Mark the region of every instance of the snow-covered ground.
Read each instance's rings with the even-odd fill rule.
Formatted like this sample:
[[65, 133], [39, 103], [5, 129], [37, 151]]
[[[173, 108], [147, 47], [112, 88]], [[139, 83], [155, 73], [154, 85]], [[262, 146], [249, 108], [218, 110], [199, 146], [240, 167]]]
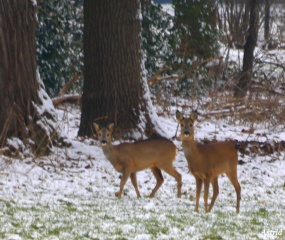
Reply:
[[[195, 198], [195, 182], [193, 176], [188, 172], [187, 164], [181, 149], [181, 142], [174, 140], [179, 150], [175, 164], [177, 169], [183, 176], [182, 199], [176, 199], [176, 183], [174, 179], [166, 174], [164, 183], [154, 198], [147, 198], [156, 181], [149, 170], [138, 173], [138, 182], [142, 198], [138, 199], [130, 181], [126, 183], [124, 194], [120, 200], [116, 199], [113, 193], [119, 189], [119, 174], [113, 168], [102, 153], [97, 141], [90, 139], [78, 139], [77, 134], [80, 118], [80, 110], [69, 107], [64, 110], [57, 110], [60, 127], [66, 139], [66, 147], [59, 148], [55, 147], [51, 155], [34, 159], [28, 154], [20, 159], [10, 159], [0, 155], [0, 239], [183, 239], [285, 239], [285, 164], [284, 151], [265, 156], [239, 156], [246, 163], [238, 166], [238, 175], [242, 190], [241, 206], [239, 216], [235, 212], [235, 204], [236, 198], [234, 188], [224, 175], [219, 178], [220, 193], [211, 213], [204, 213], [202, 196], [200, 200], [200, 209], [199, 213], [194, 212]], [[196, 127], [196, 140], [206, 138], [248, 140], [250, 138], [261, 141], [274, 141], [285, 140], [284, 129], [273, 131], [265, 129], [260, 129], [252, 134], [242, 131], [246, 126], [233, 126], [220, 122], [208, 122], [199, 120]], [[170, 135], [174, 135], [176, 130], [176, 123], [173, 118], [161, 118], [161, 123]], [[260, 132], [266, 133], [266, 139], [262, 139]]]

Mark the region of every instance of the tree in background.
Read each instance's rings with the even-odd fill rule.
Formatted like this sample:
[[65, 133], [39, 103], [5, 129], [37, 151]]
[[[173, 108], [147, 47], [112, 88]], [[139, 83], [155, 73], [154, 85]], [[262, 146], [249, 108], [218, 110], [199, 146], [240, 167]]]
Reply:
[[162, 9], [161, 5], [156, 4], [151, 0], [141, 0], [142, 18], [142, 46], [145, 53], [145, 67], [147, 70], [147, 76], [149, 80], [159, 71], [167, 65], [171, 62], [174, 56], [173, 54], [178, 42], [177, 36], [173, 30], [173, 16], [170, 15]]
[[264, 26], [264, 41], [267, 42], [269, 41], [270, 35], [270, 7], [271, 3], [270, 0], [265, 0], [265, 5], [264, 10], [265, 8]]
[[242, 49], [244, 45], [246, 40], [249, 23], [249, 11], [250, 11], [248, 2], [246, 1], [226, 0], [222, 0], [219, 5], [219, 27], [223, 33], [221, 40], [224, 44], [230, 48], [235, 48]]
[[142, 0], [143, 30], [143, 46], [146, 53], [146, 68], [148, 71], [149, 85], [150, 83], [152, 93], [156, 95], [159, 101], [169, 101], [170, 95], [178, 95], [182, 97], [188, 97], [194, 93], [194, 85], [197, 86], [195, 77], [199, 75], [201, 76], [199, 83], [201, 87], [210, 83], [211, 79], [208, 74], [208, 70], [206, 67], [206, 63], [218, 57], [218, 33], [216, 25], [217, 14], [217, 6], [215, 2], [202, 1], [181, 1], [179, 0], [173, 1], [175, 9], [175, 15], [165, 13], [160, 6], [155, 4], [149, 0]]
[[72, 78], [73, 74], [82, 70], [83, 66], [83, 0], [52, 0], [48, 1], [42, 0], [38, 0], [38, 22], [36, 34], [37, 40], [37, 56], [40, 74], [43, 80], [49, 95], [52, 96], [56, 96], [64, 84]]
[[148, 91], [144, 69], [143, 56], [141, 48], [141, 23], [140, 0], [133, 1], [123, 0], [102, 1], [86, 0], [84, 2], [84, 81], [82, 101], [82, 108], [81, 121], [79, 131], [79, 135], [91, 135], [91, 130], [92, 122], [95, 121], [102, 123], [110, 121], [114, 121], [117, 127], [116, 130], [125, 134], [130, 133], [138, 132], [150, 134], [154, 132], [159, 132], [158, 124], [155, 118], [156, 114], [152, 108]]
[[[162, 97], [169, 98], [164, 94], [159, 94], [158, 91], [168, 91], [180, 96], [188, 96], [193, 87], [202, 88], [199, 94], [207, 93], [208, 88], [213, 85], [214, 81], [220, 80], [221, 76], [214, 76], [207, 63], [218, 56], [217, 52], [219, 39], [227, 48], [243, 48], [248, 34], [249, 18], [249, 6], [248, 1], [227, 0], [206, 2], [193, 0], [189, 1], [174, 0], [176, 16], [164, 12], [161, 6], [150, 0], [141, 0], [142, 16], [142, 35], [146, 72], [152, 92]], [[39, 8], [38, 16], [39, 20], [37, 31], [37, 49], [39, 69], [47, 90], [50, 96], [55, 96], [66, 82], [82, 69], [83, 63], [83, 48], [82, 44], [83, 28], [83, 0], [54, 0], [48, 1], [38, 0]], [[274, 19], [278, 19], [279, 13], [275, 12], [270, 0], [266, 0], [264, 5], [265, 13], [264, 21], [265, 39], [268, 34], [268, 26], [273, 24]], [[276, 48], [282, 39], [276, 40], [276, 36], [265, 40], [264, 49]], [[239, 66], [234, 67], [228, 71], [227, 57], [223, 59], [227, 69], [222, 73], [229, 73], [223, 75], [223, 79], [231, 78], [229, 74], [235, 75], [234, 71], [239, 70]], [[274, 23], [280, 36], [282, 36], [283, 21], [276, 21]], [[72, 90], [81, 91], [81, 83], [77, 83]], [[268, 18], [270, 10], [274, 17]], [[215, 25], [219, 25], [219, 34]], [[203, 52], [209, 52], [205, 56]]]
[[197, 57], [200, 59], [205, 59], [214, 56], [217, 52], [218, 48], [217, 41], [217, 18], [216, 14], [217, 8], [215, 1], [197, 0], [183, 1], [185, 0], [174, 0], [173, 2], [175, 9], [175, 26], [178, 30], [179, 35], [181, 43], [177, 53], [177, 55], [183, 62], [187, 62], [189, 59], [193, 59]]
[[51, 101], [45, 91], [43, 85], [40, 81], [38, 71], [37, 73], [36, 52], [35, 33], [36, 27], [35, 4], [30, 0], [2, 0], [0, 6], [0, 102], [0, 149], [7, 143], [7, 139], [15, 137], [21, 139], [25, 145], [32, 144], [36, 153], [46, 153], [48, 147], [51, 143], [53, 134], [55, 134], [55, 129], [54, 110]]
[[[57, 0], [45, 1], [39, 0], [39, 24], [37, 30], [38, 59], [40, 72], [48, 92], [50, 96], [56, 96], [64, 84], [72, 77], [74, 73], [80, 71], [83, 65], [82, 43], [81, 43], [83, 27], [83, 0], [76, 0], [72, 1], [66, 0], [61, 1]], [[157, 75], [170, 76], [185, 74], [186, 70], [193, 71], [193, 66], [188, 59], [181, 64], [181, 54], [177, 55], [180, 44], [180, 36], [176, 30], [176, 26], [174, 26], [174, 17], [163, 11], [161, 6], [153, 3], [151, 0], [141, 0], [142, 16], [143, 16], [142, 25], [142, 36], [146, 71], [146, 75], [151, 84], [157, 80]], [[153, 93], [157, 92], [157, 89], [168, 91], [175, 88], [178, 95], [185, 87], [185, 82], [190, 81], [180, 77], [177, 82], [170, 81], [165, 85], [155, 85], [151, 88]], [[205, 32], [205, 36], [208, 36], [208, 27], [204, 27]], [[189, 4], [185, 1], [180, 4]], [[201, 19], [200, 23], [205, 21]], [[209, 46], [213, 44], [209, 42]]]
[[219, 51], [217, 23], [217, 8], [216, 1], [196, 0], [185, 1], [183, 0], [172, 0], [175, 8], [174, 29], [179, 40], [179, 44], [175, 50], [172, 65], [179, 77], [176, 89], [177, 94], [188, 97], [198, 98], [201, 94], [205, 94], [205, 91], [208, 92], [209, 88], [212, 84], [213, 79], [207, 74], [208, 70], [206, 66], [207, 63], [219, 57]]
[[250, 4], [250, 22], [247, 39], [245, 44], [244, 47], [243, 66], [240, 79], [239, 80], [234, 90], [234, 96], [240, 98], [245, 97], [247, 93], [251, 83], [252, 77], [252, 73], [254, 58], [254, 50], [256, 46], [257, 42], [258, 31], [259, 25], [259, 10], [260, 12], [258, 0], [252, 0], [247, 4]]

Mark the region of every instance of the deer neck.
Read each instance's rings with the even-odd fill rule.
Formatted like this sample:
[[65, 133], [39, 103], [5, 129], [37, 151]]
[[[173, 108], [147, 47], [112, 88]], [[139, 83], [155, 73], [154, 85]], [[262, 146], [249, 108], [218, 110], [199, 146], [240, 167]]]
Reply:
[[186, 139], [184, 139], [182, 141], [182, 145], [185, 156], [189, 162], [190, 160], [191, 162], [195, 160], [194, 156], [195, 156], [198, 150], [196, 141], [194, 140], [194, 136]]
[[119, 144], [118, 146], [114, 146], [110, 143], [103, 147], [103, 152], [106, 157], [116, 170], [116, 171], [121, 172], [123, 171], [123, 167], [124, 168], [122, 163], [123, 159], [120, 158], [120, 152], [118, 148]]
[[114, 146], [110, 143], [109, 142], [106, 146], [102, 146], [102, 148], [103, 152], [106, 157], [113, 165], [115, 164], [115, 160], [116, 152], [115, 146]]

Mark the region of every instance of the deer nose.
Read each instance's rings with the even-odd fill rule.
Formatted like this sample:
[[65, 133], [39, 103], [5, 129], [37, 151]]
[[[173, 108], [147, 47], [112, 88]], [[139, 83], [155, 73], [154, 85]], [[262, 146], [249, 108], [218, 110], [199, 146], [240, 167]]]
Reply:
[[106, 146], [107, 145], [107, 141], [106, 140], [102, 140], [101, 143], [102, 146]]
[[184, 134], [185, 137], [189, 137], [190, 135], [189, 131], [185, 131]]

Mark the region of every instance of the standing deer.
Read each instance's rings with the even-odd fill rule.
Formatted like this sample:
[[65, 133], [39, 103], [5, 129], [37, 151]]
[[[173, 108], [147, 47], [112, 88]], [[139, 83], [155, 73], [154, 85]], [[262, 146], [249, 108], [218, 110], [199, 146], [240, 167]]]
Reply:
[[[219, 193], [218, 176], [225, 173], [233, 185], [235, 189], [237, 197], [236, 213], [239, 213], [241, 194], [241, 188], [237, 176], [238, 155], [234, 145], [229, 142], [220, 142], [208, 144], [199, 144], [194, 139], [194, 124], [198, 116], [197, 112], [192, 112], [189, 118], [185, 118], [181, 112], [177, 111], [176, 116], [181, 128], [181, 132], [180, 136], [182, 140], [183, 151], [188, 163], [189, 171], [192, 173], [196, 180], [196, 202], [195, 211], [198, 211], [199, 201], [202, 185], [204, 182], [204, 203], [206, 212], [210, 212]], [[211, 182], [213, 189], [213, 195], [209, 208], [208, 204], [209, 186]]]
[[97, 123], [93, 123], [104, 154], [116, 170], [122, 174], [119, 191], [114, 194], [119, 198], [121, 198], [124, 186], [129, 177], [130, 177], [138, 198], [140, 195], [137, 184], [136, 172], [150, 168], [157, 181], [156, 185], [149, 196], [149, 197], [153, 197], [164, 181], [161, 170], [163, 170], [176, 179], [178, 192], [177, 193], [177, 197], [181, 197], [181, 176], [173, 166], [173, 161], [175, 160], [177, 149], [175, 145], [169, 140], [164, 138], [160, 138], [144, 140], [131, 143], [124, 143], [117, 145], [112, 145], [112, 134], [114, 126], [114, 122], [105, 127], [100, 127]]

